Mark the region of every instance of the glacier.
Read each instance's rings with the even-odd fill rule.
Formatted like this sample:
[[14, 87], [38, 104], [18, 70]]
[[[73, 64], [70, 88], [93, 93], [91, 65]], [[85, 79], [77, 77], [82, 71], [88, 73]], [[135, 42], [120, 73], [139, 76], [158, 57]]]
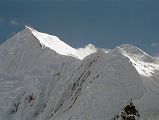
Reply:
[[91, 54], [85, 55], [80, 51], [68, 45], [55, 36], [40, 32], [30, 27], [26, 26], [26, 28], [9, 39], [0, 46], [0, 120], [159, 120], [159, 59], [154, 58], [135, 46], [127, 44], [124, 44], [113, 49], [102, 49], [94, 50]]

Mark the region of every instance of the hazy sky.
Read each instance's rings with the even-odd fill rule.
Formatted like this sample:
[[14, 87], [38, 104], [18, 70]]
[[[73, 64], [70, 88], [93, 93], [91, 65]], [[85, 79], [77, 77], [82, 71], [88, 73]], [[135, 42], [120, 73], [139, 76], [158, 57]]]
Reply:
[[58, 36], [62, 40], [75, 48], [84, 46], [89, 43], [95, 44], [98, 47], [107, 48], [111, 48], [123, 44], [127, 43], [135, 45], [152, 55], [157, 55], [159, 52], [159, 2], [150, 0], [38, 0], [18, 0], [13, 2], [13, 0], [0, 0], [0, 40], [2, 44], [5, 40], [24, 28], [24, 25], [30, 25], [36, 29], [43, 32]]

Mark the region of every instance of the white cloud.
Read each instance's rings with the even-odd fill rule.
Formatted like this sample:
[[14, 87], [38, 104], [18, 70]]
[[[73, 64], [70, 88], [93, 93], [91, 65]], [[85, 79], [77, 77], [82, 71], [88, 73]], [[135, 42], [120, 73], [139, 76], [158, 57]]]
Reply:
[[84, 48], [77, 48], [78, 52], [78, 56], [81, 60], [82, 59], [87, 56], [97, 51], [97, 47], [96, 49], [95, 45], [91, 44], [86, 45]]
[[151, 45], [152, 47], [156, 47], [159, 46], [159, 43], [152, 43]]
[[10, 24], [13, 26], [19, 26], [19, 23], [16, 21], [12, 19], [11, 21], [10, 19]]

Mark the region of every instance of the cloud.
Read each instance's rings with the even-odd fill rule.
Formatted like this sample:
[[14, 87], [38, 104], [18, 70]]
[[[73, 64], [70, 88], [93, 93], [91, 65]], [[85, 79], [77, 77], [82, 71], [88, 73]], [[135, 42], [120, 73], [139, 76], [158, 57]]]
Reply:
[[9, 21], [10, 25], [15, 26], [19, 26], [19, 24], [15, 19], [14, 21], [13, 19]]
[[159, 43], [152, 43], [151, 45], [152, 47], [156, 47], [159, 46]]
[[82, 59], [87, 56], [97, 51], [97, 47], [96, 49], [95, 45], [91, 44], [86, 45], [84, 48], [77, 48], [78, 52], [78, 56], [81, 60]]

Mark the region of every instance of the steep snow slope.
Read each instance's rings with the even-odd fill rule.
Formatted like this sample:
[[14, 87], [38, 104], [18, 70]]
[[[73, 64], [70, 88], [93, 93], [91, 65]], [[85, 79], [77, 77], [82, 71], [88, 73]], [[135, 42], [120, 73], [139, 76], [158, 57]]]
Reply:
[[135, 69], [126, 57], [125, 57], [117, 51], [115, 50], [114, 50], [106, 55], [104, 51], [99, 51], [96, 53], [89, 56], [85, 59], [84, 59], [80, 69], [79, 72], [78, 70], [79, 75], [72, 79], [77, 79], [74, 86], [73, 91], [70, 96], [68, 100], [64, 103], [62, 108], [61, 109], [60, 108], [58, 113], [55, 113], [55, 114], [51, 120], [76, 120], [74, 119], [83, 120], [110, 120], [116, 113], [120, 111], [123, 106], [125, 105], [132, 99], [133, 101], [140, 98], [143, 95], [144, 91], [144, 87], [142, 82], [138, 74]]
[[69, 46], [54, 36], [39, 32], [29, 27], [25, 27], [27, 28], [20, 32], [0, 46], [0, 120], [113, 120], [124, 120], [128, 119], [135, 120], [159, 120], [159, 69], [158, 70], [159, 61], [153, 58], [135, 46], [129, 45], [125, 45], [109, 50], [100, 50], [88, 56], [82, 60], [75, 58], [79, 56], [77, 50]]
[[[38, 101], [35, 106], [40, 107], [42, 103], [46, 102], [48, 98], [49, 94], [51, 94], [54, 89], [54, 86], [64, 86], [69, 80], [69, 78], [73, 72], [80, 64], [80, 60], [72, 57], [62, 55], [51, 49], [47, 47], [43, 47], [37, 38], [35, 37], [30, 29], [27, 28], [22, 31], [16, 34], [15, 36], [8, 40], [0, 46], [0, 120], [6, 120], [10, 119], [11, 120], [15, 119], [16, 120], [20, 120], [25, 119], [31, 115], [30, 112], [33, 112], [38, 108], [27, 109], [26, 104], [32, 97], [39, 97]], [[17, 109], [21, 102], [24, 109], [21, 108], [20, 114], [15, 116], [14, 113], [19, 109]], [[45, 89], [46, 91], [46, 100], [42, 100], [44, 96], [42, 95]], [[26, 118], [24, 115], [28, 109], [29, 113], [26, 113]]]
[[[131, 100], [137, 100], [143, 95], [144, 91], [144, 87], [142, 82], [138, 74], [135, 69], [129, 61], [129, 59], [125, 57], [116, 50], [115, 50], [107, 54], [103, 51], [99, 51], [91, 55], [84, 59], [80, 67], [73, 71], [72, 74], [63, 75], [69, 69], [67, 68], [62, 72], [55, 74], [51, 75], [42, 71], [37, 72], [33, 71], [24, 75], [21, 79], [23, 79], [23, 85], [21, 85], [21, 88], [17, 94], [17, 91], [12, 91], [16, 96], [12, 101], [11, 105], [8, 108], [3, 117], [4, 120], [18, 120], [16, 119], [25, 120], [71, 120], [69, 119], [88, 120], [86, 119], [96, 120], [111, 119], [114, 115], [120, 111], [123, 106], [127, 104]], [[66, 79], [67, 82], [64, 82], [63, 79]], [[64, 76], [63, 78], [60, 76]]]
[[119, 46], [121, 47], [118, 47], [121, 51], [122, 54], [129, 58], [131, 62], [132, 62], [134, 66], [141, 75], [151, 77], [151, 76], [154, 77], [156, 73], [156, 71], [159, 71], [159, 60], [155, 58], [152, 57], [135, 46], [126, 44], [123, 45]]
[[138, 72], [143, 83], [145, 87], [145, 91], [143, 96], [138, 101], [137, 99], [136, 104], [140, 109], [140, 114], [143, 120], [158, 120], [159, 118], [159, 91], [159, 60], [150, 56], [146, 53], [144, 52], [140, 49], [134, 46], [126, 44], [127, 45], [122, 45], [119, 47], [118, 48], [121, 53], [125, 56], [128, 57], [131, 62]]
[[124, 55], [130, 59], [136, 69], [141, 75], [150, 77], [153, 76], [154, 76], [155, 72], [159, 70], [159, 60], [154, 58], [150, 56], [149, 55], [138, 48], [132, 45], [124, 44], [125, 45], [120, 45], [122, 46], [118, 47]]
[[39, 41], [43, 47], [47, 47], [51, 49], [56, 51], [58, 53], [62, 55], [68, 55], [77, 56], [77, 50], [71, 47], [59, 39], [58, 37], [54, 36], [44, 33], [39, 32], [35, 30], [30, 27], [25, 26], [27, 27], [25, 28], [28, 28]]
[[[29, 29], [31, 28], [27, 28], [22, 31], [18, 33], [13, 37], [0, 46], [0, 52], [0, 72], [9, 73], [16, 73], [29, 71], [33, 69], [41, 69], [46, 66], [46, 64], [50, 63], [51, 62], [55, 60], [53, 59], [60, 59], [58, 51], [59, 52], [60, 50], [60, 54], [62, 50], [67, 52], [67, 54], [71, 54], [71, 52], [72, 48], [67, 45], [63, 44], [60, 46], [55, 47], [55, 49], [51, 49], [47, 47], [48, 44], [52, 46], [55, 41], [55, 46], [59, 43], [64, 43], [57, 40], [59, 39], [52, 37], [54, 38], [50, 39], [47, 40], [52, 42], [46, 44], [44, 43], [40, 43], [42, 40], [37, 39], [32, 32], [36, 32], [37, 31], [31, 30]], [[47, 46], [44, 48], [42, 48], [43, 45]], [[70, 59], [74, 59], [76, 58], [71, 58], [70, 56]], [[39, 35], [40, 33], [37, 32]]]
[[[0, 102], [0, 120], [25, 120], [30, 119], [28, 120], [33, 120], [37, 118], [38, 114], [42, 113], [45, 108], [47, 105], [51, 109], [56, 103], [60, 98], [62, 93], [64, 92], [65, 86], [70, 83], [70, 79], [69, 78], [71, 77], [74, 70], [76, 68], [74, 64], [67, 59], [68, 61], [59, 62], [53, 66], [54, 65], [49, 65], [50, 67], [43, 70], [34, 70], [30, 72], [24, 73], [20, 75], [15, 75], [1, 74], [0, 89], [1, 87], [0, 95], [1, 93]], [[48, 102], [50, 101], [52, 102], [49, 106]], [[66, 58], [63, 59], [66, 60]]]

